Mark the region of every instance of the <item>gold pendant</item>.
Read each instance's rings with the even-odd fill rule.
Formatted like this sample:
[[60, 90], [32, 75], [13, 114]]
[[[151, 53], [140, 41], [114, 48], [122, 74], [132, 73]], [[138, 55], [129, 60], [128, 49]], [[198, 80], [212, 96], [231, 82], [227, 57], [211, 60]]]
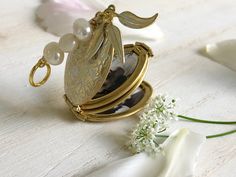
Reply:
[[[98, 12], [94, 18], [89, 21], [89, 26], [91, 27], [92, 33], [90, 37], [86, 33], [86, 39], [81, 39], [81, 33], [70, 34], [61, 39], [58, 45], [54, 43], [47, 45], [44, 51], [44, 55], [34, 67], [32, 68], [29, 79], [32, 86], [37, 87], [43, 85], [48, 79], [51, 72], [51, 68], [49, 64], [61, 64], [64, 54], [61, 52], [68, 52], [68, 56], [65, 71], [64, 85], [65, 93], [64, 98], [70, 109], [74, 113], [76, 117], [82, 120], [95, 121], [105, 121], [114, 120], [127, 117], [140, 111], [147, 103], [152, 94], [152, 87], [143, 80], [148, 66], [148, 59], [153, 56], [151, 49], [145, 44], [137, 42], [134, 45], [130, 44], [123, 46], [120, 31], [112, 22], [113, 18], [117, 17], [122, 24], [131, 28], [143, 28], [153, 23], [157, 17], [157, 14], [149, 18], [141, 18], [129, 12], [116, 13], [114, 5], [110, 5], [104, 12]], [[34, 75], [37, 69], [47, 66], [47, 72], [45, 78], [38, 83], [34, 83]], [[85, 25], [84, 28], [76, 27], [76, 29], [82, 29], [78, 32], [90, 31], [89, 27]], [[63, 46], [72, 47], [65, 51]], [[72, 44], [78, 44], [74, 49]], [[86, 24], [83, 20], [82, 22]]]

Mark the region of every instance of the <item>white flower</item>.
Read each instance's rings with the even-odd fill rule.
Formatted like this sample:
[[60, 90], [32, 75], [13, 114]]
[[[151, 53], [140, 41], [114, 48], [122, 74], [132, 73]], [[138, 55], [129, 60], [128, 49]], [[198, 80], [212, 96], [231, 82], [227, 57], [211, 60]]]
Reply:
[[161, 151], [161, 147], [158, 143], [157, 140], [157, 136], [168, 128], [168, 124], [169, 120], [176, 118], [176, 116], [173, 110], [174, 110], [176, 102], [175, 99], [167, 99], [167, 95], [159, 95], [157, 96], [151, 100], [148, 106], [139, 117], [140, 117], [140, 121], [137, 125], [135, 129], [133, 131], [130, 138], [129, 146], [133, 153], [139, 153], [144, 151], [148, 153], [149, 154], [156, 154], [156, 153]]

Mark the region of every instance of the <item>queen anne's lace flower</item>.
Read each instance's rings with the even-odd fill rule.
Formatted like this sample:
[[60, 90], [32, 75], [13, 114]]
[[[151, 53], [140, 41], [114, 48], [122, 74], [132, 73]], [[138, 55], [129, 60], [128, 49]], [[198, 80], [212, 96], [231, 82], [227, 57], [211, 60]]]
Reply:
[[158, 134], [159, 134], [167, 129], [169, 120], [176, 118], [176, 116], [173, 110], [174, 110], [175, 104], [176, 103], [175, 99], [167, 99], [167, 95], [159, 95], [157, 96], [151, 100], [148, 106], [140, 116], [140, 121], [137, 125], [135, 129], [133, 131], [131, 135], [129, 145], [130, 143], [130, 149], [131, 149], [133, 153], [139, 153], [144, 151], [150, 154], [155, 154], [161, 150], [160, 146], [157, 142], [157, 138]]

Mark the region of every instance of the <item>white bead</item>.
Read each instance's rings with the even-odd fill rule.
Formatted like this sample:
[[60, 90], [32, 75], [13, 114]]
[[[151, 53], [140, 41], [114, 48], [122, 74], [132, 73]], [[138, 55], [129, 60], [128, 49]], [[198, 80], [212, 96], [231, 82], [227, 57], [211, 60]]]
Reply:
[[43, 53], [44, 57], [49, 64], [54, 65], [58, 65], [62, 63], [64, 59], [64, 54], [63, 52], [59, 47], [58, 43], [54, 42], [50, 42], [52, 43], [47, 44], [44, 49]]
[[67, 52], [69, 52], [77, 48], [78, 46], [78, 41], [77, 37], [73, 34], [69, 33], [70, 34], [66, 34], [61, 37], [59, 41], [59, 47], [62, 51]]
[[78, 19], [74, 22], [73, 27], [74, 34], [76, 35], [79, 40], [87, 40], [91, 37], [92, 33], [92, 30], [89, 22], [86, 20], [82, 18]]

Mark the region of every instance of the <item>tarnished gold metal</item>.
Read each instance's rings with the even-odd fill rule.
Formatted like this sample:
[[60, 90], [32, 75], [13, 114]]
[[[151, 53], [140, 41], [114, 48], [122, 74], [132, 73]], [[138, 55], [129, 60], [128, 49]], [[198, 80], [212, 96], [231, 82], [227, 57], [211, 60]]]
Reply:
[[[38, 87], [44, 84], [48, 79], [51, 73], [51, 68], [50, 66], [44, 58], [41, 58], [31, 70], [30, 74], [29, 79], [30, 84], [34, 87]], [[47, 70], [45, 75], [44, 77], [41, 81], [37, 82], [34, 81], [34, 76], [36, 72], [39, 69], [37, 68], [41, 68], [45, 67], [45, 65]]]

